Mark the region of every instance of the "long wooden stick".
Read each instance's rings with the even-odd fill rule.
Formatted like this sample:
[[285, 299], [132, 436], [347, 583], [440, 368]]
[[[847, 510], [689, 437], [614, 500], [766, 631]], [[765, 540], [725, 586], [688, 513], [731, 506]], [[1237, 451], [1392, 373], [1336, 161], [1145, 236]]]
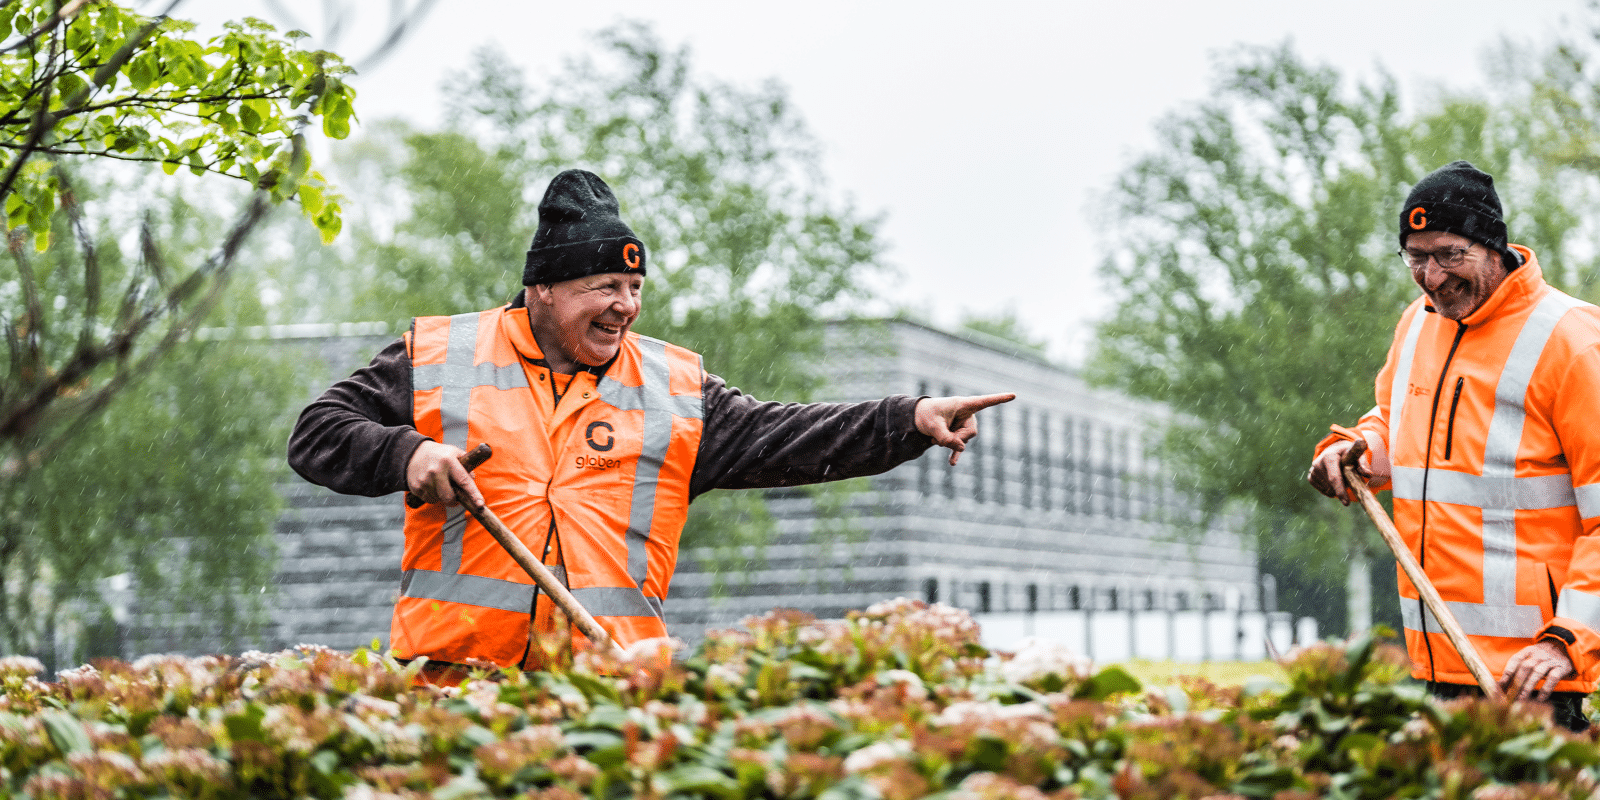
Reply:
[[1486, 696], [1497, 700], [1504, 699], [1500, 689], [1480, 656], [1472, 646], [1465, 633], [1402, 539], [1396, 527], [1367, 484], [1355, 469], [1357, 461], [1366, 448], [1366, 442], [1358, 439], [1341, 461], [1342, 472], [1346, 484], [1355, 494], [1360, 504], [1374, 523], [1400, 565], [1439, 624], [1448, 639], [1458, 652]]
[[[587, 610], [556, 577], [498, 517], [485, 505], [475, 505], [466, 491], [455, 485], [456, 498], [465, 508], [508, 553], [516, 562], [568, 617], [589, 640], [620, 658], [623, 652]], [[486, 442], [460, 458], [469, 472], [492, 456], [492, 450]]]

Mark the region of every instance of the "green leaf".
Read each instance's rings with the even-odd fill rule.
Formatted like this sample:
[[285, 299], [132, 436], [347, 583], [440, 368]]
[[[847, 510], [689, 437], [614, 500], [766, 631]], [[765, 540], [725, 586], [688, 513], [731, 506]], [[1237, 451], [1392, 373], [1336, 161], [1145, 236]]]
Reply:
[[81, 722], [75, 717], [62, 711], [48, 710], [37, 715], [39, 720], [45, 728], [52, 744], [64, 755], [93, 752], [93, 746], [86, 730]]
[[1142, 684], [1123, 668], [1114, 665], [1104, 669], [1080, 686], [1074, 696], [1081, 699], [1103, 700], [1115, 694], [1138, 692], [1142, 690]]
[[710, 796], [733, 799], [740, 796], [740, 789], [737, 781], [719, 770], [699, 764], [686, 764], [663, 771], [654, 777], [654, 784], [658, 791], [666, 795], [679, 794], [699, 797]]
[[320, 214], [323, 208], [323, 194], [320, 188], [307, 184], [301, 184], [298, 190], [300, 204], [307, 215], [314, 216]]
[[265, 715], [265, 710], [261, 705], [253, 703], [247, 703], [243, 712], [239, 714], [229, 715], [224, 718], [224, 725], [230, 738], [235, 741], [249, 741], [264, 742], [268, 740], [262, 727], [261, 722]]

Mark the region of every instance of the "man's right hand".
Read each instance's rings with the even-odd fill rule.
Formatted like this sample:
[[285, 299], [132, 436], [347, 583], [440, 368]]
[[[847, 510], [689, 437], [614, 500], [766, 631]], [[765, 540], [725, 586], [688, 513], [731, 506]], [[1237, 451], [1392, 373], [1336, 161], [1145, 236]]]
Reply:
[[426, 502], [453, 506], [459, 503], [455, 487], [460, 487], [477, 507], [484, 506], [484, 501], [469, 472], [461, 465], [460, 458], [465, 452], [458, 448], [429, 440], [421, 443], [413, 453], [407, 467], [407, 486], [410, 491]]
[[[1330, 444], [1313, 462], [1307, 476], [1312, 486], [1325, 495], [1337, 499], [1346, 506], [1350, 501], [1347, 487], [1343, 477], [1341, 462], [1343, 458], [1356, 443], [1351, 440], [1342, 440]], [[1355, 468], [1358, 474], [1370, 481], [1373, 476], [1358, 462]]]

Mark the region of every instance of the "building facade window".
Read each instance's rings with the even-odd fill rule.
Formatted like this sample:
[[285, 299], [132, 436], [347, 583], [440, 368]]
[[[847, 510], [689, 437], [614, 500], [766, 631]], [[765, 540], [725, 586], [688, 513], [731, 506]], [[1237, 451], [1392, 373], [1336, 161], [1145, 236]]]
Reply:
[[977, 611], [980, 613], [989, 613], [991, 610], [991, 585], [988, 581], [978, 582], [977, 589], [978, 596], [977, 601]]
[[1039, 476], [1041, 487], [1041, 506], [1043, 510], [1050, 511], [1054, 509], [1052, 479], [1053, 465], [1050, 446], [1051, 434], [1048, 413], [1041, 411], [1039, 417], [1038, 435], [1036, 440], [1038, 449], [1037, 462], [1039, 469]]
[[939, 580], [934, 577], [924, 578], [923, 585], [924, 601], [930, 604], [939, 602]]
[[996, 406], [989, 410], [996, 412], [992, 422], [992, 453], [993, 457], [990, 461], [994, 480], [994, 495], [996, 503], [1003, 505], [1007, 502], [1006, 481], [1006, 472], [1005, 421], [1010, 417], [1003, 406]]

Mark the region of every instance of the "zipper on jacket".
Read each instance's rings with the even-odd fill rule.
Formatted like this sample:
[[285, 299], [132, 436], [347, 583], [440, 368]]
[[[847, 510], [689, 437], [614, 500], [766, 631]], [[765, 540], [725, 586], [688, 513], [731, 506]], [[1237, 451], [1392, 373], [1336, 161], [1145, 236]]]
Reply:
[[[1427, 546], [1427, 484], [1431, 468], [1432, 438], [1435, 428], [1440, 395], [1453, 358], [1468, 328], [1465, 323], [1457, 321], [1458, 328], [1445, 361], [1441, 369], [1431, 405], [1429, 426], [1425, 449], [1425, 459], [1421, 497], [1421, 523], [1419, 531], [1419, 566], [1425, 570]], [[1428, 653], [1430, 681], [1438, 681], [1430, 640], [1426, 636], [1427, 609], [1420, 597], [1421, 592], [1419, 588], [1418, 606], [1424, 642]]]
[[1451, 457], [1453, 440], [1453, 427], [1457, 409], [1464, 385], [1464, 376], [1460, 376], [1456, 383], [1447, 423], [1447, 433], [1444, 454], [1444, 459], [1448, 461]]

